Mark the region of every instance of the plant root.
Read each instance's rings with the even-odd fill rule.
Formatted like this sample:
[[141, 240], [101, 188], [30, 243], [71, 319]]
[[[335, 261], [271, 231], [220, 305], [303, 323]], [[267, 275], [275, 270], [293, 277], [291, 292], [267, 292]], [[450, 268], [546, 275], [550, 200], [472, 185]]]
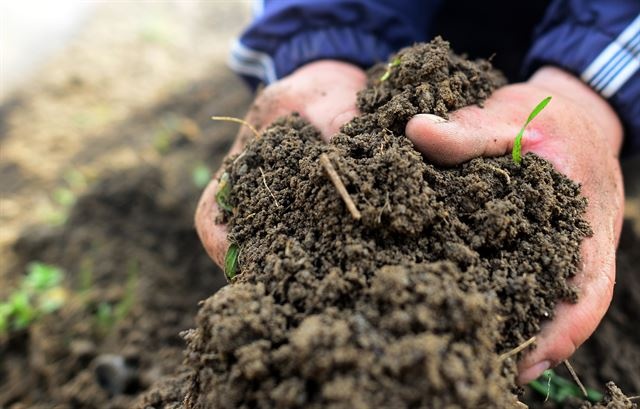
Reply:
[[568, 360], [564, 360], [563, 363], [570, 373], [574, 381], [578, 386], [585, 397], [588, 397], [588, 393], [585, 387], [579, 378], [576, 372]]
[[499, 356], [499, 361], [503, 361], [517, 354], [525, 349], [536, 341], [536, 336], [533, 336], [518, 346], [511, 350], [504, 353]]
[[340, 195], [352, 216], [355, 220], [359, 220], [362, 216], [354, 202], [337, 172], [333, 166], [328, 156], [324, 153], [322, 153], [319, 160], [324, 169]]
[[260, 135], [256, 128], [246, 121], [242, 119], [233, 117], [223, 116], [212, 116], [211, 119], [217, 121], [224, 121], [237, 123], [245, 126], [251, 130], [257, 139], [259, 139]]

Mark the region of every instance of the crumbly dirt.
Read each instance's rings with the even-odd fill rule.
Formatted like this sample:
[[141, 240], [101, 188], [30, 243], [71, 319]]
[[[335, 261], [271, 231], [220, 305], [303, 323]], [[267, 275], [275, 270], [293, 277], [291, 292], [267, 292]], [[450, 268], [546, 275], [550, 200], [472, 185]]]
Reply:
[[592, 404], [588, 402], [582, 403], [579, 409], [636, 409], [637, 405], [617, 387], [614, 382], [608, 382], [605, 387], [605, 392], [602, 401], [596, 404]]
[[[370, 70], [368, 88], [359, 94], [358, 102], [363, 115], [346, 124], [329, 145], [321, 142], [317, 130], [296, 115], [277, 121], [227, 165], [231, 186], [228, 240], [240, 247], [239, 274], [230, 285], [206, 301], [197, 316], [198, 327], [187, 334], [188, 350], [186, 365], [193, 370], [185, 406], [198, 408], [301, 407], [363, 408], [376, 407], [514, 407], [514, 359], [500, 360], [498, 356], [536, 334], [559, 300], [575, 300], [576, 294], [566, 281], [578, 271], [580, 241], [591, 232], [583, 217], [587, 201], [579, 195], [579, 186], [557, 173], [549, 163], [534, 155], [526, 155], [520, 167], [507, 158], [477, 159], [448, 170], [425, 162], [402, 132], [407, 119], [419, 112], [442, 114], [483, 100], [504, 81], [486, 61], [469, 62], [451, 53], [447, 43], [439, 39], [403, 51], [391, 58], [389, 78], [380, 80], [387, 68], [383, 64]], [[363, 217], [355, 221], [317, 160], [323, 152], [329, 157]]]

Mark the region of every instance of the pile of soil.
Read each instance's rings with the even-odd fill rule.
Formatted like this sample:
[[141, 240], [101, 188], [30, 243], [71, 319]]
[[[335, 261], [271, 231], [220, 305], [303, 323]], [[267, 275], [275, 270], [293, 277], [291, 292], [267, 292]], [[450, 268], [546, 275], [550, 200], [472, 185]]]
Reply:
[[[370, 70], [367, 88], [357, 96], [361, 115], [344, 126], [328, 145], [322, 142], [316, 129], [296, 115], [276, 121], [240, 154], [226, 163], [230, 184], [229, 240], [240, 249], [239, 273], [232, 283], [204, 302], [197, 318], [198, 327], [185, 335], [189, 345], [185, 364], [190, 374], [142, 399], [142, 407], [238, 408], [243, 407], [313, 408], [422, 407], [513, 407], [518, 403], [515, 394], [515, 357], [502, 359], [498, 355], [517, 346], [538, 332], [543, 321], [552, 318], [555, 305], [561, 300], [575, 301], [576, 293], [567, 282], [578, 270], [581, 240], [591, 232], [583, 217], [587, 203], [576, 184], [554, 170], [550, 163], [530, 153], [519, 167], [508, 158], [476, 159], [450, 170], [427, 163], [403, 134], [407, 119], [420, 112], [441, 115], [470, 104], [481, 104], [503, 80], [487, 61], [470, 62], [450, 51], [448, 43], [440, 39], [400, 51], [388, 66], [380, 65]], [[352, 217], [319, 161], [321, 153], [328, 156], [362, 215], [360, 219]]]

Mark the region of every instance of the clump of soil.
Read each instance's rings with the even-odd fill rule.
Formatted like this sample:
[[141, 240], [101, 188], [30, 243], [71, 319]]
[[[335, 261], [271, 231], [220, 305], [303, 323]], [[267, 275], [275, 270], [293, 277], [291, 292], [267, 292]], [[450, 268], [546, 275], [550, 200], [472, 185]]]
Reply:
[[614, 382], [608, 382], [606, 385], [605, 395], [601, 403], [593, 405], [587, 403], [583, 405], [583, 409], [587, 409], [591, 408], [596, 409], [636, 409], [637, 405], [616, 386]]
[[631, 399], [625, 395], [617, 385], [613, 382], [608, 382], [605, 387], [605, 392], [602, 401], [592, 405], [590, 402], [582, 402], [578, 409], [637, 409], [637, 405], [631, 401]]
[[[233, 212], [228, 214], [229, 240], [240, 247], [239, 274], [232, 284], [206, 300], [197, 316], [198, 327], [187, 334], [188, 352], [186, 363], [192, 372], [185, 402], [187, 407], [367, 408], [372, 407], [514, 407], [514, 360], [497, 355], [517, 346], [539, 331], [541, 322], [552, 317], [556, 302], [577, 297], [567, 280], [576, 273], [580, 259], [580, 241], [591, 232], [583, 217], [586, 205], [577, 185], [554, 170], [550, 163], [534, 155], [526, 155], [518, 167], [508, 158], [476, 159], [455, 168], [441, 168], [426, 162], [403, 133], [407, 119], [420, 112], [442, 114], [470, 104], [481, 104], [504, 80], [486, 61], [470, 62], [452, 53], [447, 42], [440, 39], [400, 51], [389, 66], [380, 65], [371, 69], [367, 88], [359, 94], [358, 105], [363, 114], [344, 126], [328, 145], [322, 142], [316, 129], [296, 115], [276, 121], [240, 155], [228, 162]], [[354, 220], [318, 160], [321, 153], [328, 155], [363, 218]], [[145, 405], [160, 405], [159, 399], [146, 398]]]

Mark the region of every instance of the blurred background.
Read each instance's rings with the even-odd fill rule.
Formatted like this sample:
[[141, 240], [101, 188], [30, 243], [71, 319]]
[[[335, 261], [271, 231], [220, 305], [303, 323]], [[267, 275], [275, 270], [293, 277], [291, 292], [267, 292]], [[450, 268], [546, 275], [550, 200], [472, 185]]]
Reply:
[[[0, 46], [2, 62], [0, 101], [2, 108], [0, 120], [2, 197], [0, 248], [14, 240], [20, 227], [30, 222], [62, 220], [60, 201], [70, 202], [69, 192], [56, 191], [55, 184], [73, 175], [90, 179], [105, 169], [123, 168], [145, 160], [157, 160], [171, 148], [171, 127], [190, 128], [189, 137], [197, 138], [200, 131], [194, 113], [175, 112], [168, 106], [176, 98], [210, 98], [207, 103], [219, 102], [208, 114], [242, 114], [232, 100], [219, 101], [221, 97], [236, 94], [246, 103], [247, 94], [243, 84], [226, 68], [225, 62], [231, 41], [250, 17], [250, 2], [234, 1], [89, 2], [64, 0], [60, 1], [3, 1], [0, 5]], [[134, 130], [128, 125], [117, 132], [112, 131], [131, 120], [140, 126], [140, 115], [146, 116], [144, 127]], [[168, 105], [152, 119], [153, 106]], [[224, 85], [213, 90], [213, 83]]]
[[[193, 326], [198, 303], [224, 284], [223, 276], [204, 253], [193, 228], [193, 216], [199, 195], [219, 165], [237, 130], [237, 125], [210, 121], [211, 115], [243, 116], [252, 98], [245, 86], [225, 65], [231, 43], [251, 18], [251, 1], [17, 1], [0, 1], [0, 408], [127, 408], [136, 403], [181, 402], [182, 392], [161, 387], [165, 378], [185, 375], [180, 368], [184, 343], [179, 333]], [[640, 302], [632, 293], [640, 287], [640, 274], [621, 274], [613, 309], [582, 355], [576, 357], [576, 367], [588, 382], [616, 381], [630, 392], [640, 392], [638, 333], [631, 330]], [[638, 235], [640, 231], [640, 160], [636, 157], [624, 162], [628, 200], [618, 269], [637, 273], [640, 260]], [[610, 350], [612, 338], [617, 346]]]
[[198, 303], [225, 283], [222, 275], [204, 253], [193, 228], [193, 214], [202, 188], [206, 185], [236, 133], [237, 125], [210, 121], [211, 115], [243, 116], [252, 98], [245, 86], [225, 65], [231, 43], [251, 17], [251, 1], [0, 1], [0, 408], [86, 407], [91, 408], [130, 407], [136, 397], [164, 376], [175, 373], [182, 359], [183, 342], [178, 333], [193, 326]]

